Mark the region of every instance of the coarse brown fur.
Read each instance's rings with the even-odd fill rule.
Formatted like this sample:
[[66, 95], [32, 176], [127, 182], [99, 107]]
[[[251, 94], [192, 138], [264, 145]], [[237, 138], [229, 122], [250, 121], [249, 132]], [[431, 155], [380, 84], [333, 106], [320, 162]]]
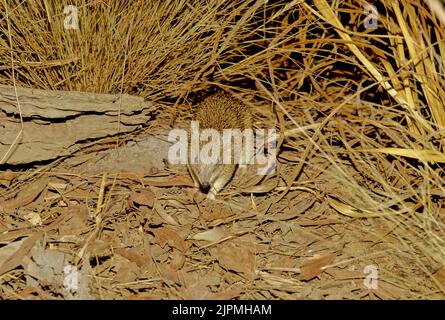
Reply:
[[252, 127], [252, 116], [249, 107], [240, 100], [227, 93], [219, 90], [218, 92], [207, 97], [198, 104], [194, 113], [194, 119], [200, 122], [200, 128], [206, 129], [207, 128], [212, 128], [221, 131], [224, 129], [243, 129]]

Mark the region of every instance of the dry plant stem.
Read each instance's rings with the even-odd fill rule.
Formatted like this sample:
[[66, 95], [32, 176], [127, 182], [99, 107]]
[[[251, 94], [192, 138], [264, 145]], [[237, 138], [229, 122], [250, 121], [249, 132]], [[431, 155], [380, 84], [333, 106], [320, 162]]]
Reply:
[[442, 2], [439, 0], [426, 0], [431, 9], [431, 11], [435, 13], [441, 21], [445, 28], [445, 10], [443, 2]]
[[298, 274], [301, 273], [301, 269], [299, 268], [295, 268], [277, 267], [265, 267], [267, 268], [263, 268], [259, 271], [274, 271], [289, 272]]
[[94, 213], [95, 223], [95, 229], [90, 234], [85, 242], [83, 246], [76, 255], [74, 262], [75, 266], [79, 266], [80, 261], [82, 260], [89, 243], [98, 237], [102, 228], [103, 214], [104, 201], [106, 182], [107, 184], [107, 173], [103, 173], [102, 179], [98, 199], [96, 209]]
[[244, 231], [246, 232], [240, 232], [234, 235], [228, 236], [224, 238], [214, 242], [212, 242], [206, 245], [200, 247], [199, 250], [205, 249], [213, 246], [224, 242], [232, 239], [237, 238], [248, 233], [248, 232]]
[[15, 69], [13, 51], [12, 39], [11, 35], [11, 31], [9, 19], [9, 9], [6, 0], [4, 0], [4, 4], [6, 11], [6, 17], [8, 29], [8, 37], [10, 53], [12, 73], [12, 76], [15, 93], [17, 106], [19, 114], [21, 128], [17, 135], [12, 143], [9, 148], [0, 160], [0, 165], [6, 162], [10, 156], [17, 146], [17, 144], [22, 137], [24, 128], [20, 103], [18, 96], [15, 75]]
[[346, 44], [349, 48], [359, 60], [385, 90], [401, 105], [405, 107], [414, 118], [418, 121], [417, 127], [422, 133], [422, 128], [424, 128], [429, 132], [433, 132], [433, 129], [418, 112], [415, 106], [409, 104], [393, 87], [385, 78], [363, 54], [355, 44], [338, 18], [326, 0], [315, 0], [314, 2], [320, 12], [320, 14], [306, 4], [304, 5], [316, 15], [332, 24], [340, 37], [346, 41]]
[[[122, 63], [122, 73], [120, 90], [119, 105], [117, 119], [117, 133], [120, 133], [121, 121], [121, 119], [122, 97], [124, 85], [125, 75], [125, 70], [128, 58], [129, 37], [130, 37], [131, 32], [133, 24], [134, 23], [131, 23], [128, 34], [126, 40], [126, 44], [124, 60]], [[119, 145], [119, 137], [117, 137], [116, 140], [116, 149]]]

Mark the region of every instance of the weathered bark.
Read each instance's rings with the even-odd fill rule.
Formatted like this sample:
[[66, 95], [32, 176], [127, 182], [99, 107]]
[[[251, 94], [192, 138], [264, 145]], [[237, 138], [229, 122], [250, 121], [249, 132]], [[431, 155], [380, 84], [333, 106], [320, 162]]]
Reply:
[[[155, 108], [153, 104], [146, 101], [141, 97], [113, 94], [101, 94], [82, 92], [56, 91], [22, 88], [17, 87], [17, 95], [14, 87], [0, 85], [0, 164], [24, 164], [36, 161], [50, 160], [65, 155], [69, 154], [77, 149], [80, 141], [87, 139], [95, 139], [132, 131], [142, 124], [147, 122]], [[23, 132], [19, 116], [20, 112], [17, 103], [17, 96], [20, 105], [21, 115], [23, 119]], [[16, 137], [19, 137], [15, 143]]]

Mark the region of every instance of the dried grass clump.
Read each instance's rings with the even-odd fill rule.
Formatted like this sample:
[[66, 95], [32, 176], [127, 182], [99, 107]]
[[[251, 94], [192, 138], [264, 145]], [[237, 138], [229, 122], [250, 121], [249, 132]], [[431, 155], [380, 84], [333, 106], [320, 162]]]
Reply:
[[249, 26], [257, 24], [259, 16], [272, 8], [253, 1], [239, 2], [227, 1], [197, 1], [192, 4], [187, 1], [134, 1], [129, 5], [127, 1], [93, 2], [84, 1], [77, 4], [79, 20], [79, 30], [65, 30], [63, 25], [65, 16], [63, 11], [68, 2], [62, 1], [51, 4], [17, 1], [1, 4], [2, 11], [9, 12], [9, 16], [2, 19], [1, 56], [4, 64], [2, 82], [12, 85], [12, 68], [9, 48], [12, 47], [17, 81], [22, 84], [41, 88], [136, 93], [154, 99], [176, 98], [180, 94], [188, 92], [203, 74], [209, 75], [221, 68], [237, 61], [249, 45], [244, 40], [256, 31]]
[[[187, 95], [216, 85], [235, 92], [262, 111], [271, 110], [278, 121], [263, 126], [275, 126], [284, 134], [299, 127], [310, 128], [280, 141], [279, 166], [266, 200], [263, 194], [256, 199], [275, 214], [281, 210], [292, 210], [291, 200], [301, 194], [309, 194], [318, 200], [323, 213], [341, 213], [341, 226], [337, 226], [338, 221], [328, 226], [340, 239], [324, 238], [323, 245], [348, 253], [327, 267], [337, 267], [352, 261], [360, 265], [374, 263], [379, 266], [381, 281], [399, 289], [387, 295], [375, 294], [379, 298], [443, 298], [445, 294], [445, 185], [444, 181], [445, 97], [445, 24], [443, 7], [439, 1], [379, 0], [374, 3], [379, 14], [377, 29], [364, 28], [366, 2], [346, 0], [329, 4], [326, 0], [265, 2], [257, 1], [142, 1], [78, 2], [80, 30], [63, 30], [63, 1], [54, 3], [14, 0], [0, 3], [0, 11], [8, 14], [0, 19], [0, 82], [39, 88], [133, 93], [176, 107]], [[243, 298], [269, 297], [261, 293], [266, 287], [252, 285]], [[344, 296], [351, 298], [376, 298], [368, 293], [355, 295], [352, 291]], [[289, 284], [288, 279], [269, 274], [274, 283]], [[174, 116], [175, 108], [160, 108], [164, 116]], [[322, 279], [312, 284], [311, 290], [324, 287]], [[317, 224], [305, 223], [321, 238]], [[207, 261], [201, 252], [195, 252], [197, 261]], [[281, 295], [275, 291], [270, 297], [287, 297], [290, 289]], [[259, 232], [256, 226], [247, 233]], [[298, 290], [309, 289], [302, 283]]]

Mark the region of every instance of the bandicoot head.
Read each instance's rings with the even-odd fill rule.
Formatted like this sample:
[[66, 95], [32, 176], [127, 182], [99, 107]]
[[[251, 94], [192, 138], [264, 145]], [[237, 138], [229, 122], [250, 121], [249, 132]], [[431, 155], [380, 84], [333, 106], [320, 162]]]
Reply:
[[[204, 129], [215, 129], [219, 135], [221, 154], [213, 161], [199, 161], [202, 159], [193, 159], [188, 166], [191, 175], [196, 185], [203, 193], [207, 194], [212, 198], [230, 181], [236, 169], [236, 165], [233, 161], [229, 164], [223, 164], [221, 160], [223, 158], [222, 153], [222, 133], [224, 129], [239, 129], [243, 130], [252, 127], [252, 115], [250, 109], [243, 102], [229, 94], [222, 91], [216, 93], [207, 97], [197, 105], [194, 115], [194, 120], [198, 123], [200, 131]], [[209, 141], [202, 141], [199, 139], [199, 150]], [[191, 143], [190, 132], [189, 133], [189, 144]], [[232, 156], [233, 158], [233, 150], [230, 150]]]

